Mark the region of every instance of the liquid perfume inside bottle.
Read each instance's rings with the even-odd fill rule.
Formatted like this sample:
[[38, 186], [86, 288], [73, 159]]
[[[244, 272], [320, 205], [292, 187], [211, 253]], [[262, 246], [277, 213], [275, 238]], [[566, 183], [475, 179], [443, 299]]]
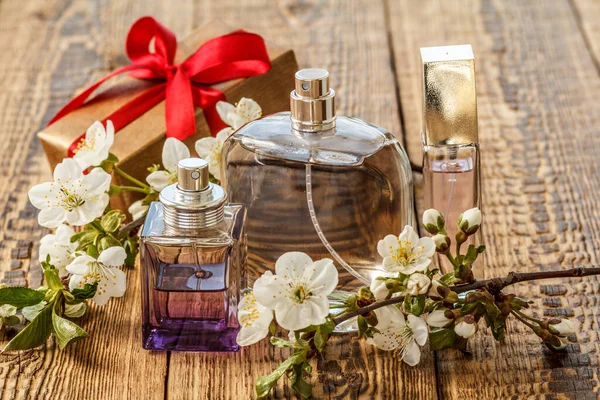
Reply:
[[243, 228], [246, 210], [240, 205], [226, 204], [227, 195], [221, 187], [208, 182], [207, 162], [200, 159], [186, 159], [178, 163], [178, 183], [167, 187], [160, 193], [160, 201], [151, 204], [141, 236], [143, 347], [150, 350], [237, 351], [236, 335], [239, 330], [237, 318], [237, 305], [240, 289], [245, 272], [245, 238]]
[[[443, 214], [446, 221], [446, 232], [454, 243], [457, 230], [457, 221], [460, 214], [469, 209], [480, 206], [481, 200], [480, 177], [480, 157], [478, 141], [478, 124], [473, 52], [470, 45], [421, 48], [421, 54], [423, 69], [423, 167], [426, 208], [435, 208]], [[452, 271], [453, 267], [445, 256], [437, 254], [437, 263], [443, 273]], [[462, 246], [481, 242], [480, 230]], [[476, 277], [481, 277], [481, 270], [474, 269]]]
[[340, 271], [339, 288], [350, 290], [366, 284], [382, 272], [382, 260], [376, 250], [378, 241], [389, 234], [398, 235], [406, 224], [413, 224], [412, 176], [408, 159], [399, 141], [388, 131], [358, 119], [335, 115], [335, 92], [329, 86], [329, 73], [321, 69], [306, 69], [296, 73], [295, 89], [291, 94], [291, 112], [278, 113], [250, 123], [241, 128], [224, 143], [222, 155], [222, 180], [233, 201], [245, 205], [248, 210], [247, 230], [248, 234], [248, 276], [255, 279], [267, 270], [272, 270], [278, 257], [287, 251], [299, 251], [309, 254], [313, 260], [331, 258]]

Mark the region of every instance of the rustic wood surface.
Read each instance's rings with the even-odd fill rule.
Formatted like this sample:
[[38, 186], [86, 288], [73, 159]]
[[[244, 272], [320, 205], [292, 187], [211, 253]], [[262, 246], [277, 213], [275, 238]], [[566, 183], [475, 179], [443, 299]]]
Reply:
[[[499, 0], [338, 0], [172, 1], [0, 0], [0, 279], [9, 284], [40, 286], [42, 277], [37, 256], [38, 240], [47, 232], [37, 226], [36, 211], [27, 201], [27, 189], [51, 176], [35, 134], [74, 93], [126, 62], [122, 45], [130, 24], [140, 16], [150, 14], [182, 36], [212, 17], [261, 34], [271, 43], [295, 49], [300, 66], [321, 66], [330, 70], [340, 113], [365, 118], [401, 136], [412, 160], [420, 162], [420, 127], [419, 46], [471, 43], [476, 53], [480, 133], [483, 156], [484, 238], [489, 250], [483, 272], [487, 278], [514, 270], [550, 270], [598, 263], [600, 243], [599, 169], [600, 165], [600, 3], [596, 0], [503, 1]], [[488, 333], [481, 333], [470, 342], [471, 359], [453, 351], [425, 353], [421, 365], [412, 369], [388, 354], [344, 337], [336, 338], [325, 358], [314, 363], [315, 397], [335, 399], [460, 398], [596, 398], [598, 390], [598, 349], [599, 281], [593, 278], [520, 284], [516, 292], [534, 298], [536, 315], [573, 317], [578, 327], [577, 342], [558, 355], [544, 349], [537, 337], [513, 325], [505, 343], [498, 345]], [[61, 352], [52, 339], [44, 349], [0, 355], [0, 399], [114, 398], [233, 399], [251, 398], [253, 381], [285, 359], [282, 352], [262, 343], [233, 355], [152, 353], [141, 350], [138, 270], [128, 271], [129, 288], [125, 297], [99, 309], [95, 307], [82, 323], [92, 337]], [[276, 399], [293, 396], [285, 378], [273, 394]], [[8, 330], [0, 340], [15, 333]]]

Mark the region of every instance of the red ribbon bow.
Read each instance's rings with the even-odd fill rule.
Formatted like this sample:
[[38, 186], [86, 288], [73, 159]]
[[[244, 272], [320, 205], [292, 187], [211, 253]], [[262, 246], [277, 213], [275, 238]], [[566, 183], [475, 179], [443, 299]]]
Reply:
[[[167, 136], [183, 140], [193, 135], [196, 131], [194, 105], [203, 108], [208, 123], [213, 133], [222, 125], [215, 108], [217, 101], [225, 99], [224, 94], [210, 85], [234, 79], [254, 76], [267, 72], [270, 68], [270, 62], [263, 39], [258, 35], [242, 31], [238, 31], [209, 40], [181, 64], [173, 64], [177, 46], [175, 34], [151, 17], [143, 17], [134, 23], [129, 32], [126, 43], [126, 52], [132, 63], [116, 70], [89, 87], [63, 107], [51, 120], [50, 124], [54, 122], [83, 105], [90, 95], [103, 83], [114, 76], [127, 72], [133, 77], [141, 79], [149, 79], [162, 82], [145, 91], [103, 120], [111, 120], [117, 131], [139, 117], [160, 102], [165, 99]], [[69, 148], [69, 156], [73, 156], [78, 145], [85, 136], [83, 133]], [[154, 39], [154, 52], [150, 52], [150, 45]]]

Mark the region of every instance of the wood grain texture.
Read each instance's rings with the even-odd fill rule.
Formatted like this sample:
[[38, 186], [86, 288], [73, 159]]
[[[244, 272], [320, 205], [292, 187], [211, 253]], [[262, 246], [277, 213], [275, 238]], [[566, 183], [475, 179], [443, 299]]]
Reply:
[[[484, 235], [488, 250], [484, 274], [489, 277], [515, 270], [548, 270], [598, 262], [600, 236], [598, 195], [600, 78], [597, 70], [599, 9], [595, 0], [503, 1], [324, 0], [170, 1], [100, 0], [0, 0], [0, 10], [0, 196], [0, 279], [11, 284], [41, 285], [42, 277], [36, 255], [40, 237], [47, 232], [37, 226], [35, 209], [27, 202], [27, 189], [51, 176], [35, 133], [76, 92], [126, 61], [122, 45], [131, 23], [143, 15], [153, 15], [181, 37], [212, 17], [258, 33], [276, 45], [294, 48], [301, 66], [320, 66], [330, 70], [340, 113], [367, 119], [401, 136], [403, 119], [408, 151], [413, 160], [420, 163], [420, 87], [418, 47], [429, 45], [472, 43], [476, 52], [486, 221]], [[596, 398], [598, 390], [598, 278], [519, 285], [517, 293], [535, 298], [534, 312], [541, 316], [574, 316], [578, 325], [577, 344], [570, 345], [567, 352], [559, 356], [544, 349], [534, 335], [511, 336], [504, 344], [496, 344], [489, 334], [481, 334], [469, 345], [474, 357], [470, 360], [455, 352], [426, 353], [418, 368], [409, 368], [390, 355], [343, 336], [334, 339], [324, 359], [313, 362], [315, 397], [335, 399], [464, 398]], [[285, 352], [262, 343], [230, 355], [149, 353], [141, 350], [138, 270], [128, 271], [129, 287], [125, 297], [93, 312], [81, 322], [92, 337], [60, 352], [51, 339], [43, 349], [0, 356], [0, 399], [52, 398], [99, 398], [103, 399], [192, 398], [240, 399], [252, 397], [254, 380], [285, 360]], [[294, 397], [285, 377], [274, 393], [274, 398]], [[511, 333], [526, 333], [521, 326], [511, 325]], [[0, 339], [15, 333], [8, 331]]]
[[[599, 207], [593, 199], [598, 186], [599, 147], [598, 130], [600, 79], [573, 10], [567, 1], [434, 1], [417, 3], [407, 0], [389, 3], [393, 44], [409, 151], [414, 161], [420, 158], [420, 73], [419, 47], [444, 44], [472, 43], [475, 52], [483, 176], [484, 240], [488, 250], [483, 272], [486, 277], [503, 275], [512, 270], [526, 271], [551, 270], [579, 265], [590, 265], [598, 263]], [[577, 324], [577, 344], [569, 345], [566, 353], [558, 354], [545, 349], [534, 334], [515, 322], [511, 324], [506, 342], [498, 345], [488, 333], [477, 335], [468, 346], [474, 357], [467, 359], [459, 352], [445, 351], [436, 354], [440, 398], [596, 398], [598, 390], [598, 277], [523, 284], [515, 288], [519, 294], [536, 300], [532, 312], [538, 316], [572, 316]], [[591, 21], [599, 19], [597, 14], [586, 17]]]

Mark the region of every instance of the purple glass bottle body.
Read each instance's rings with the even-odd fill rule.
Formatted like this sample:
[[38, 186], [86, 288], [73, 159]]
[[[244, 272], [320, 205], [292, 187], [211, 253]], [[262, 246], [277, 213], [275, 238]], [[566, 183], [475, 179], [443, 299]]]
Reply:
[[143, 348], [150, 350], [201, 351], [228, 352], [240, 350], [235, 340], [240, 327], [237, 318], [237, 306], [245, 263], [245, 239], [243, 227], [246, 209], [238, 204], [225, 206], [223, 221], [216, 226], [195, 231], [193, 235], [172, 234], [164, 225], [163, 204], [154, 201], [150, 207], [141, 238], [142, 282], [142, 332]]

